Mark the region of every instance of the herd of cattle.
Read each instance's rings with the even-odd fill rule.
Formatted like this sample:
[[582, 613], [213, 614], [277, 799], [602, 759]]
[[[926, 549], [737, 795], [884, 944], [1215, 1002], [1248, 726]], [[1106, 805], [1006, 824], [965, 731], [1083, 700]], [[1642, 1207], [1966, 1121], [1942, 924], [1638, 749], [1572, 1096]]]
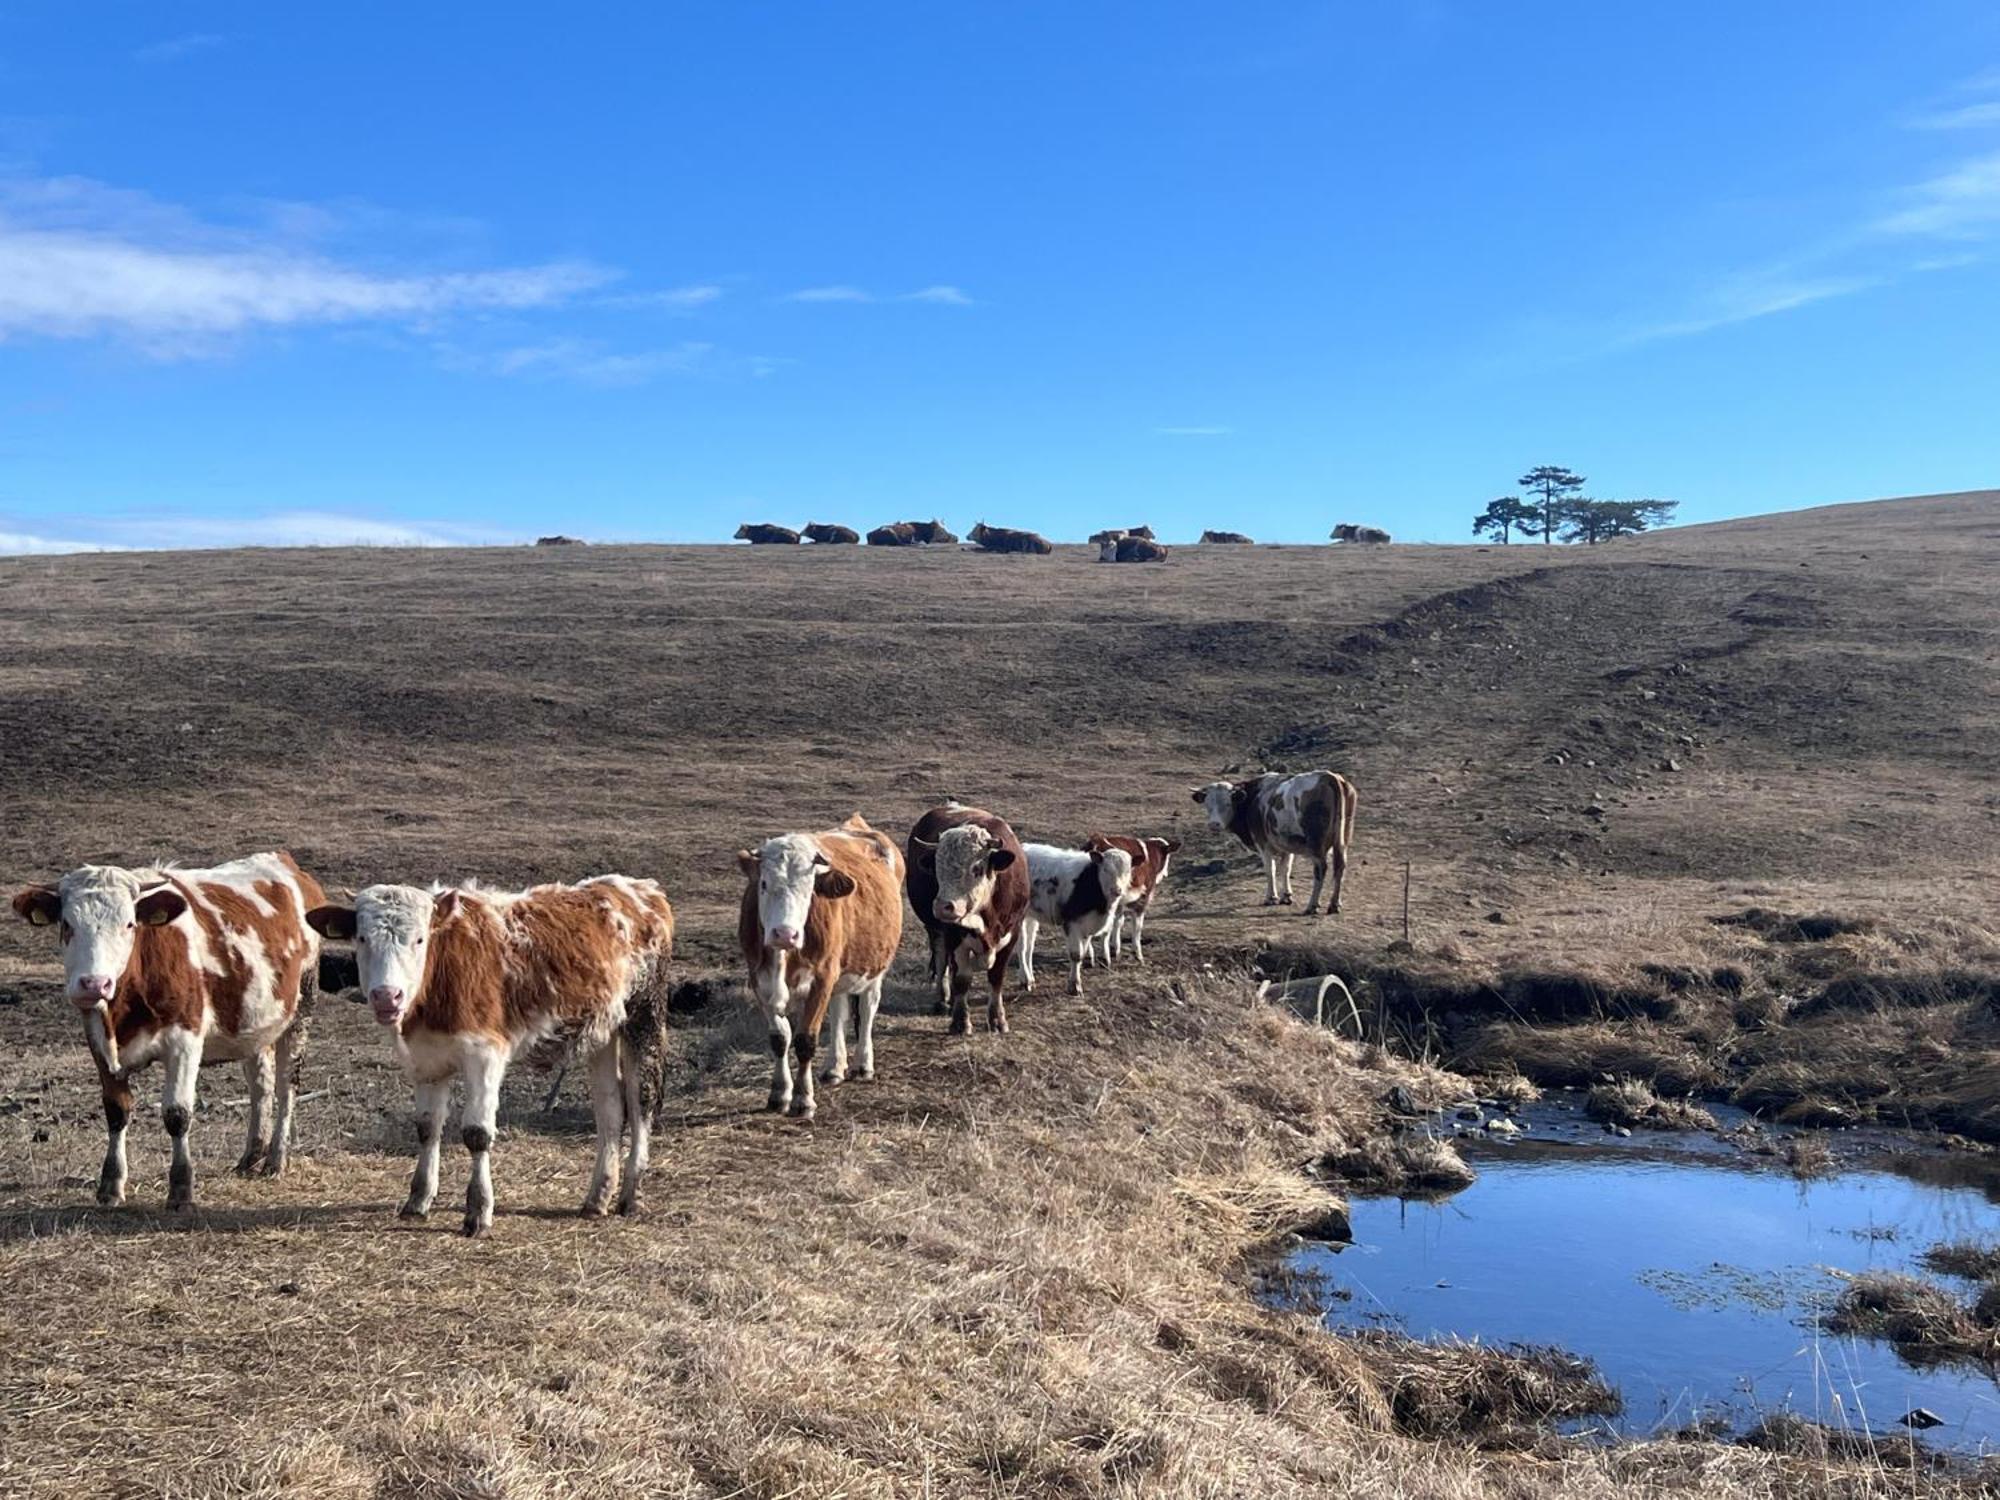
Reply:
[[[163, 1067], [161, 1120], [171, 1143], [168, 1207], [187, 1208], [194, 1192], [189, 1144], [197, 1073], [203, 1062], [240, 1061], [249, 1088], [247, 1138], [237, 1171], [275, 1176], [285, 1168], [307, 1025], [322, 982], [321, 940], [352, 944], [351, 980], [393, 1042], [415, 1089], [419, 1154], [403, 1216], [427, 1216], [436, 1191], [441, 1137], [455, 1079], [463, 1084], [462, 1138], [471, 1158], [463, 1231], [483, 1235], [494, 1212], [489, 1162], [503, 1077], [516, 1056], [576, 1056], [587, 1064], [598, 1150], [582, 1213], [633, 1212], [647, 1165], [666, 1020], [665, 975], [675, 936], [675, 915], [656, 881], [617, 874], [505, 893], [477, 886], [373, 884], [339, 904], [286, 853], [273, 851], [205, 869], [84, 866], [13, 896], [15, 913], [59, 938], [66, 998], [81, 1016], [101, 1087], [108, 1139], [96, 1196], [107, 1207], [123, 1201], [133, 1076], [157, 1060]], [[983, 978], [988, 1029], [1008, 1030], [1003, 986], [1011, 963], [1031, 991], [1038, 929], [1059, 928], [1066, 944], [1069, 994], [1081, 994], [1083, 964], [1122, 958], [1128, 923], [1134, 960], [1142, 962], [1145, 918], [1181, 845], [1176, 839], [1092, 833], [1078, 849], [1022, 842], [1004, 818], [952, 801], [922, 814], [901, 848], [857, 814], [835, 829], [780, 834], [736, 855], [744, 880], [737, 929], [751, 993], [766, 1022], [774, 1069], [767, 1107], [812, 1118], [819, 1033], [831, 1015], [831, 1048], [817, 1081], [873, 1077], [873, 1021], [902, 937], [905, 900], [929, 936], [929, 981], [954, 1034], [970, 1031], [969, 992]], [[1193, 792], [1213, 832], [1233, 836], [1264, 858], [1267, 905], [1290, 904], [1293, 861], [1305, 854], [1316, 872], [1306, 911], [1339, 911], [1357, 801], [1351, 783], [1332, 772], [1217, 781]]]
[[[744, 523], [733, 536], [754, 545], [797, 545], [803, 541], [825, 545], [858, 545], [863, 539], [857, 531], [844, 525], [811, 523], [801, 531], [770, 523]], [[1099, 548], [1099, 562], [1154, 562], [1166, 560], [1171, 549], [1159, 543], [1149, 525], [1124, 529], [1108, 529], [1092, 534], [1087, 541]], [[956, 545], [960, 539], [935, 520], [924, 522], [899, 522], [879, 527], [866, 534], [870, 546]], [[1051, 554], [1055, 546], [1036, 532], [988, 526], [980, 522], [968, 533], [967, 540], [978, 549], [992, 552]], [[1342, 523], [1334, 528], [1330, 539], [1344, 543], [1387, 544], [1391, 534], [1378, 528]], [[1252, 545], [1254, 539], [1240, 532], [1207, 530], [1199, 537], [1199, 545]]]

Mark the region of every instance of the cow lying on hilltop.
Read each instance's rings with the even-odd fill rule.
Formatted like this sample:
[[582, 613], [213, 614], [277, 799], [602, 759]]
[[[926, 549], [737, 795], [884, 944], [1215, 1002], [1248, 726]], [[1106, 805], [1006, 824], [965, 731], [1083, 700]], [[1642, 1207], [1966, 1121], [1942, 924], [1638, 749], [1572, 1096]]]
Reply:
[[1325, 909], [1328, 915], [1339, 911], [1357, 801], [1352, 785], [1336, 773], [1320, 770], [1289, 776], [1270, 772], [1241, 782], [1217, 781], [1193, 792], [1192, 800], [1204, 808], [1212, 831], [1229, 833], [1263, 856], [1267, 871], [1266, 905], [1292, 904], [1291, 875], [1294, 856], [1305, 853], [1315, 861], [1315, 883], [1305, 914], [1314, 913], [1330, 868], [1333, 883]]
[[1053, 545], [1036, 533], [1008, 528], [989, 527], [982, 522], [976, 525], [968, 535], [970, 541], [985, 551], [1047, 554], [1053, 552]]
[[1330, 538], [1339, 542], [1366, 544], [1388, 544], [1391, 540], [1390, 533], [1378, 528], [1347, 523], [1335, 525]]
[[932, 545], [956, 545], [960, 539], [936, 519], [927, 521], [914, 521], [903, 523], [911, 527], [915, 539], [919, 544]]
[[440, 1138], [455, 1078], [464, 1082], [462, 1137], [472, 1159], [463, 1230], [479, 1236], [490, 1228], [493, 1210], [490, 1163], [501, 1081], [513, 1057], [547, 1043], [569, 1043], [587, 1059], [597, 1134], [596, 1164], [581, 1212], [602, 1216], [619, 1181], [620, 1138], [630, 1132], [617, 1208], [629, 1215], [638, 1205], [648, 1151], [666, 1009], [666, 967], [673, 943], [674, 914], [654, 881], [608, 874], [573, 885], [548, 884], [513, 893], [376, 884], [360, 892], [352, 906], [320, 905], [306, 919], [326, 938], [354, 941], [361, 986], [378, 1022], [393, 1031], [399, 1056], [416, 1084], [419, 1155], [403, 1217], [427, 1217], [437, 1188]]
[[1034, 980], [1034, 951], [1040, 926], [1045, 923], [1059, 927], [1064, 935], [1069, 965], [1068, 994], [1081, 995], [1081, 969], [1095, 939], [1103, 936], [1108, 947], [1116, 915], [1131, 886], [1133, 862], [1129, 852], [1108, 846], [1079, 851], [1043, 844], [1023, 844], [1030, 884], [1030, 905], [1022, 924], [1019, 948], [1020, 968], [1025, 988], [1032, 992]]
[[1086, 839], [1085, 848], [1091, 850], [1115, 848], [1125, 852], [1133, 862], [1127, 895], [1120, 904], [1104, 941], [1107, 965], [1114, 954], [1122, 956], [1123, 929], [1127, 920], [1131, 920], [1136, 960], [1143, 964], [1143, 926], [1152, 901], [1166, 877], [1172, 856], [1182, 848], [1181, 840], [1092, 833]]
[[892, 523], [872, 529], [867, 535], [867, 543], [872, 546], [917, 546], [917, 538], [911, 523]]
[[[774, 1067], [767, 1108], [810, 1120], [816, 1111], [812, 1065], [819, 1031], [831, 1008], [833, 1030], [831, 1058], [819, 1080], [838, 1085], [847, 1075], [846, 1027], [850, 996], [857, 1008], [856, 1077], [869, 1080], [874, 1074], [872, 1030], [884, 979], [899, 947], [902, 925], [902, 860], [892, 841], [856, 814], [840, 827], [815, 834], [793, 833], [767, 839], [754, 851], [739, 851], [738, 863], [747, 879], [739, 910], [739, 937], [753, 991], [766, 1018]], [[799, 1089], [794, 1095], [788, 1049], [798, 1056]]]
[[783, 526], [759, 523], [746, 523], [738, 527], [733, 539], [747, 541], [755, 545], [780, 544], [797, 544], [801, 541], [799, 533]]
[[988, 1027], [997, 1032], [1008, 1030], [1003, 994], [1005, 971], [1020, 937], [1020, 926], [1029, 902], [1029, 880], [1020, 842], [1007, 822], [980, 809], [951, 802], [927, 812], [912, 829], [906, 845], [906, 882], [910, 903], [930, 936], [931, 978], [939, 987], [940, 1006], [949, 1001], [953, 1034], [969, 1030], [967, 995], [974, 973], [984, 971], [989, 986]]
[[1199, 540], [1201, 544], [1228, 544], [1253, 545], [1253, 538], [1239, 532], [1210, 530], [1205, 530]]
[[1099, 561], [1108, 563], [1149, 562], [1164, 561], [1170, 552], [1166, 546], [1132, 535], [1125, 535], [1114, 541], [1108, 541], [1100, 544]]
[[858, 544], [861, 536], [853, 529], [842, 525], [818, 523], [811, 523], [804, 528], [803, 537], [816, 544]]
[[236, 1170], [278, 1176], [285, 1166], [306, 1028], [317, 992], [318, 940], [306, 924], [307, 910], [324, 899], [319, 884], [282, 851], [197, 870], [82, 866], [52, 885], [31, 886], [12, 897], [14, 911], [34, 926], [54, 927], [62, 945], [66, 996], [82, 1016], [99, 1077], [109, 1138], [96, 1195], [107, 1206], [122, 1202], [127, 1178], [125, 1134], [133, 1100], [129, 1079], [157, 1059], [163, 1063], [162, 1122], [171, 1141], [168, 1208], [183, 1209], [192, 1203], [193, 1170], [187, 1137], [195, 1111], [197, 1072], [204, 1061], [241, 1060], [249, 1092], [247, 1142]]

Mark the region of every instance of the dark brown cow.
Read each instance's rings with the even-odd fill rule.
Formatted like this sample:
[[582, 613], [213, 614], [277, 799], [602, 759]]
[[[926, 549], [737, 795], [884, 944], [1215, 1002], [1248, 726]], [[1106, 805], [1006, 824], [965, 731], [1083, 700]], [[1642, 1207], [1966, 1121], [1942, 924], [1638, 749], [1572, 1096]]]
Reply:
[[1016, 529], [990, 527], [981, 522], [969, 532], [969, 540], [982, 549], [991, 552], [1048, 554], [1054, 551], [1052, 544], [1036, 533]]
[[353, 906], [321, 905], [307, 917], [326, 938], [355, 941], [360, 983], [379, 1023], [394, 1032], [397, 1052], [416, 1085], [420, 1153], [403, 1217], [427, 1217], [436, 1191], [440, 1140], [455, 1078], [464, 1081], [462, 1137], [472, 1159], [463, 1232], [483, 1236], [493, 1220], [490, 1162], [501, 1082], [512, 1058], [559, 1042], [573, 1047], [587, 1058], [597, 1133], [597, 1163], [581, 1211], [587, 1216], [603, 1215], [619, 1182], [619, 1146], [629, 1129], [618, 1212], [636, 1210], [648, 1150], [666, 1008], [666, 966], [672, 951], [674, 919], [668, 902], [654, 881], [608, 874], [571, 885], [543, 885], [516, 892], [378, 885], [360, 891]]
[[[847, 1075], [846, 1028], [850, 998], [857, 1010], [855, 1076], [866, 1080], [874, 1076], [872, 1030], [884, 980], [899, 947], [902, 928], [902, 858], [891, 840], [856, 814], [840, 827], [814, 834], [794, 833], [768, 838], [754, 851], [739, 851], [738, 864], [748, 879], [739, 907], [739, 939], [755, 996], [766, 1019], [774, 1068], [767, 1108], [810, 1120], [816, 1111], [813, 1064], [819, 1030], [831, 1010], [833, 1047], [820, 1081], [837, 1086]], [[794, 1094], [788, 1048], [798, 1056], [799, 1089]]]
[[565, 535], [558, 534], [538, 537], [534, 545], [538, 547], [549, 547], [578, 546], [585, 545], [581, 539]]
[[1181, 840], [1173, 839], [1092, 833], [1087, 837], [1085, 847], [1092, 851], [1115, 848], [1126, 852], [1132, 859], [1132, 873], [1129, 890], [1106, 936], [1106, 962], [1114, 955], [1122, 956], [1123, 929], [1127, 918], [1131, 921], [1136, 960], [1143, 964], [1143, 928], [1152, 900], [1166, 878], [1172, 856], [1183, 848]]
[[893, 546], [904, 547], [918, 545], [918, 540], [911, 522], [885, 524], [872, 530], [867, 535], [867, 543], [872, 546]]
[[1126, 528], [1123, 533], [1124, 535], [1150, 541], [1156, 540], [1155, 533], [1149, 525], [1141, 525], [1136, 527]]
[[197, 1071], [204, 1061], [241, 1060], [249, 1090], [247, 1144], [236, 1170], [277, 1176], [285, 1166], [305, 1033], [318, 987], [318, 940], [306, 923], [307, 912], [325, 898], [318, 883], [281, 850], [199, 870], [82, 866], [56, 883], [22, 890], [11, 904], [30, 924], [55, 927], [63, 946], [66, 996], [82, 1015], [101, 1085], [109, 1140], [96, 1195], [106, 1206], [122, 1202], [127, 1176], [125, 1132], [132, 1104], [131, 1076], [158, 1059], [163, 1063], [162, 1120], [172, 1145], [168, 1208], [181, 1209], [192, 1203], [193, 1172], [187, 1137], [195, 1109]]
[[1391, 543], [1391, 536], [1387, 531], [1378, 528], [1347, 523], [1342, 523], [1335, 526], [1331, 534], [1331, 539], [1346, 543], [1377, 545]]
[[986, 1024], [997, 1033], [1008, 1030], [1003, 994], [1006, 969], [1020, 939], [1020, 924], [1029, 904], [1030, 888], [1026, 861], [1018, 839], [1007, 822], [983, 810], [951, 802], [927, 812], [912, 830], [906, 845], [906, 883], [911, 905], [930, 937], [931, 978], [939, 987], [940, 1008], [949, 1001], [953, 1034], [969, 1030], [967, 995], [974, 972], [984, 971], [990, 990]]
[[1220, 544], [1253, 545], [1253, 539], [1246, 534], [1230, 531], [1205, 530], [1199, 539], [1200, 544]]
[[810, 523], [804, 529], [803, 534], [806, 539], [817, 544], [858, 544], [861, 539], [858, 532], [843, 525], [819, 523]]
[[960, 539], [936, 519], [926, 521], [915, 521], [904, 523], [910, 526], [918, 543], [928, 545], [956, 545]]
[[1163, 545], [1132, 535], [1125, 535], [1115, 541], [1100, 544], [1099, 561], [1114, 563], [1155, 562], [1163, 561], [1168, 557], [1170, 549]]
[[782, 544], [797, 544], [801, 541], [799, 533], [783, 526], [761, 523], [746, 523], [738, 527], [733, 539], [747, 541], [755, 545]]

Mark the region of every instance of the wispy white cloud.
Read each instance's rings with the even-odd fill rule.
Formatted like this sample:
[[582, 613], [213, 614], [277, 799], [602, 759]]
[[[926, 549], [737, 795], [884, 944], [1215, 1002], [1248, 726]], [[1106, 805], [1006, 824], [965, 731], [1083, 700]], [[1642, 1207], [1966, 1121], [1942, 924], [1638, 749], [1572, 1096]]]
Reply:
[[136, 60], [145, 63], [169, 63], [220, 47], [227, 38], [215, 33], [189, 33], [150, 44], [136, 49], [133, 55]]
[[378, 546], [393, 547], [462, 546], [519, 540], [515, 535], [424, 519], [401, 521], [335, 511], [299, 509], [242, 517], [206, 517], [178, 516], [113, 518], [93, 524], [105, 537], [125, 548], [170, 549], [258, 547]]
[[1893, 236], [1978, 237], [1982, 231], [2000, 222], [2000, 151], [1993, 151], [1960, 162], [1902, 192], [1906, 206], [1877, 220], [1871, 227], [1880, 234]]
[[1989, 100], [1928, 113], [1914, 117], [1908, 122], [1911, 128], [1926, 130], [1948, 130], [1973, 129], [2000, 126], [2000, 101]]
[[[884, 300], [868, 289], [848, 284], [836, 284], [805, 288], [786, 294], [779, 300], [802, 303], [873, 303]], [[919, 302], [939, 305], [972, 306], [975, 300], [961, 288], [951, 284], [934, 284], [910, 292], [899, 294], [886, 300]]]
[[484, 352], [443, 350], [443, 358], [448, 367], [508, 377], [570, 380], [592, 385], [622, 386], [639, 384], [664, 374], [692, 374], [708, 366], [716, 351], [709, 343], [686, 341], [668, 348], [620, 352], [594, 340], [564, 338]]
[[1161, 426], [1154, 429], [1155, 435], [1170, 437], [1212, 437], [1230, 435], [1235, 431], [1231, 426], [1204, 425], [1202, 426]]
[[697, 284], [657, 291], [621, 293], [603, 298], [605, 305], [635, 308], [656, 308], [678, 312], [689, 312], [715, 303], [725, 295], [724, 288], [713, 284]]
[[781, 300], [804, 303], [867, 303], [875, 300], [872, 294], [863, 289], [849, 285], [829, 285], [802, 289], [788, 294]]
[[363, 267], [297, 248], [273, 235], [206, 224], [177, 206], [79, 179], [16, 179], [0, 185], [0, 339], [118, 337], [158, 357], [177, 358], [217, 352], [232, 337], [260, 328], [368, 323], [414, 323], [467, 311], [550, 308], [606, 283], [615, 273], [581, 262], [469, 271], [398, 273]]
[[1801, 276], [1782, 270], [1735, 274], [1728, 277], [1698, 298], [1694, 307], [1684, 316], [1635, 330], [1624, 342], [1635, 343], [1688, 336], [1777, 314], [1860, 292], [1881, 284], [1882, 278], [1873, 276]]
[[120, 550], [106, 543], [72, 538], [53, 538], [30, 533], [0, 529], [0, 555], [56, 555], [105, 550]]

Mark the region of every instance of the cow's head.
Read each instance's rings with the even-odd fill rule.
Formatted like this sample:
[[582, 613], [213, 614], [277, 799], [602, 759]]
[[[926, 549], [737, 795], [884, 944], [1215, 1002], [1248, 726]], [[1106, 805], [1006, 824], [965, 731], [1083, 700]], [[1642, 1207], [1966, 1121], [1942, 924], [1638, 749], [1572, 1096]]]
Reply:
[[436, 893], [409, 886], [376, 884], [359, 892], [352, 907], [333, 904], [317, 907], [308, 912], [305, 920], [326, 939], [353, 940], [360, 987], [380, 1024], [397, 1026], [417, 1005], [426, 973], [429, 942], [434, 930], [455, 915], [463, 903], [462, 893], [452, 890]]
[[752, 535], [752, 529], [749, 523], [741, 524], [734, 534], [734, 540], [750, 540]]
[[1224, 780], [1210, 783], [1193, 791], [1191, 800], [1203, 808], [1212, 832], [1220, 833], [1228, 830], [1234, 815], [1241, 790], [1236, 783]]
[[1133, 859], [1129, 852], [1113, 846], [1106, 846], [1090, 850], [1091, 855], [1107, 905], [1114, 908], [1130, 893], [1134, 867]]
[[933, 903], [933, 915], [940, 921], [976, 928], [984, 925], [978, 914], [990, 899], [996, 875], [1015, 864], [1016, 852], [1002, 846], [993, 833], [978, 824], [965, 824], [945, 830], [933, 846], [917, 840], [919, 847], [934, 848], [933, 865], [938, 891]]
[[1183, 845], [1179, 839], [1146, 838], [1143, 843], [1158, 861], [1159, 867], [1156, 881], [1164, 879], [1171, 861], [1171, 857], [1182, 849]]
[[739, 867], [755, 888], [762, 940], [768, 949], [795, 951], [803, 944], [808, 916], [814, 898], [839, 899], [852, 895], [856, 885], [851, 876], [834, 869], [812, 836], [794, 833], [769, 838], [754, 852], [746, 850], [737, 854]]
[[137, 872], [112, 866], [84, 866], [64, 876], [58, 884], [30, 887], [16, 894], [11, 902], [16, 913], [33, 925], [55, 927], [63, 949], [66, 997], [78, 1008], [87, 1012], [111, 1001], [131, 959], [139, 927], [169, 924], [187, 910], [187, 901], [177, 888], [156, 872]]

